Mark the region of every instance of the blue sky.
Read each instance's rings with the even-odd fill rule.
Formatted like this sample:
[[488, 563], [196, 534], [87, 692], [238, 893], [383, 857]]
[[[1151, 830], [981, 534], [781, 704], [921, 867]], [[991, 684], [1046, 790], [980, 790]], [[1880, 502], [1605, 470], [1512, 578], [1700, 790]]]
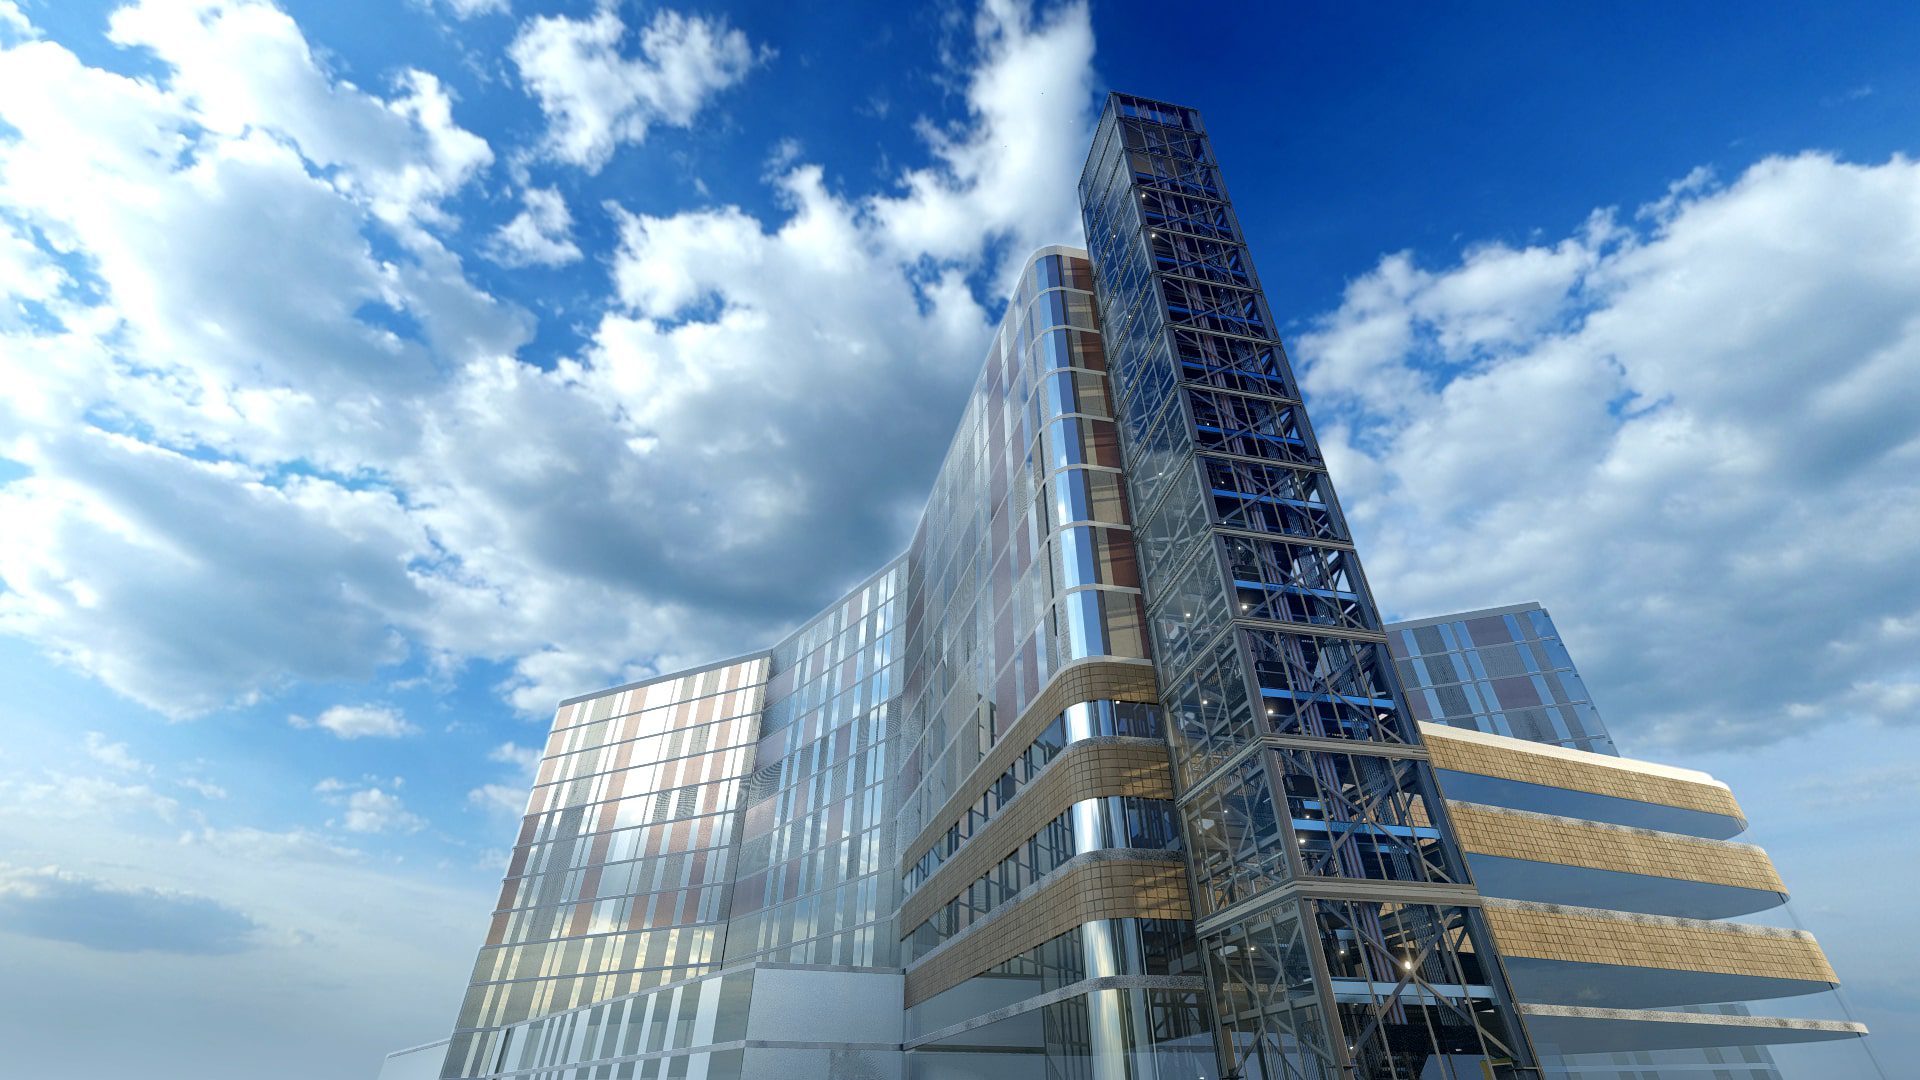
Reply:
[[[1889, 1063], [1919, 1056], [1909, 927], [1915, 844], [1900, 824], [1920, 777], [1920, 168], [1911, 119], [1920, 103], [1920, 20], [1896, 4], [1827, 10], [1579, 7], [1261, 5], [1174, 29], [1163, 5], [664, 5], [427, 0], [406, 3], [0, 2], [0, 675], [0, 998], [0, 1038], [28, 1071], [194, 1077], [370, 1076], [381, 1052], [442, 1034], [454, 1011], [551, 705], [563, 696], [761, 645], [903, 547], [996, 313], [1008, 266], [1040, 243], [1079, 242], [1073, 188], [1099, 94], [1114, 87], [1203, 108], [1384, 607], [1402, 617], [1537, 598], [1551, 608], [1623, 750], [1712, 770], [1735, 786]], [[99, 1037], [97, 1002], [126, 1002], [120, 1033]]]

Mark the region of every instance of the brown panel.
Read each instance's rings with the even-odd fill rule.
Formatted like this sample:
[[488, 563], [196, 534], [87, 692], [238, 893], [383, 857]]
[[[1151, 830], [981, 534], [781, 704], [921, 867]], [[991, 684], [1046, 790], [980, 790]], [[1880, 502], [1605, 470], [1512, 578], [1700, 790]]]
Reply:
[[1139, 918], [1190, 920], [1192, 916], [1184, 865], [1180, 860], [1102, 859], [1067, 864], [1038, 889], [1020, 897], [933, 954], [906, 974], [905, 1004], [913, 1006], [992, 967], [1087, 922], [1100, 919]]
[[1010, 728], [1004, 728], [999, 740], [938, 811], [929, 817], [927, 824], [906, 849], [901, 866], [909, 866], [918, 861], [942, 833], [1021, 755], [1040, 732], [1069, 705], [1085, 701], [1108, 700], [1155, 703], [1159, 700], [1152, 665], [1145, 661], [1085, 660], [1063, 667], [1029, 704]]
[[1813, 936], [1803, 931], [1489, 899], [1483, 906], [1502, 955], [1562, 961], [1837, 983], [1837, 977]]
[[982, 830], [902, 904], [897, 924], [903, 938], [1061, 813], [1078, 800], [1110, 796], [1132, 796], [1169, 800], [1174, 798], [1165, 744], [1149, 739], [1127, 738], [1082, 742], [1068, 747]]
[[1439, 768], [1676, 807], [1731, 817], [1746, 821], [1730, 790], [1714, 782], [1687, 779], [1634, 760], [1535, 744], [1505, 737], [1463, 732], [1443, 725], [1421, 724], [1421, 734], [1435, 767]]
[[1785, 894], [1787, 890], [1765, 852], [1754, 846], [1449, 801], [1448, 806], [1455, 831], [1466, 850], [1487, 855], [1716, 884]]

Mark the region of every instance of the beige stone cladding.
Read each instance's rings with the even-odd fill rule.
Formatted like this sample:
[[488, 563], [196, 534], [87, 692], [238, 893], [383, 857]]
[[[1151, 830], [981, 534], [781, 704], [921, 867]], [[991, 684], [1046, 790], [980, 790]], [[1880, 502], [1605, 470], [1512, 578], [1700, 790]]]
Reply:
[[1835, 983], [1839, 982], [1813, 935], [1795, 930], [1492, 899], [1483, 903], [1497, 946], [1503, 955], [1561, 961]]
[[1061, 669], [980, 761], [904, 851], [901, 867], [912, 866], [971, 804], [1027, 749], [1038, 734], [1071, 704], [1100, 700], [1158, 703], [1158, 690], [1151, 663], [1143, 660], [1132, 661], [1104, 658], [1077, 661]]
[[1192, 913], [1184, 864], [1179, 858], [1097, 858], [1083, 855], [1064, 865], [1032, 891], [1022, 895], [938, 949], [906, 974], [906, 1005], [912, 1006], [1091, 920], [1131, 918], [1191, 920]]
[[1786, 894], [1786, 888], [1766, 853], [1756, 846], [1452, 801], [1447, 804], [1456, 834], [1466, 851], [1487, 855], [1714, 884]]
[[1704, 773], [1432, 724], [1420, 725], [1434, 767], [1722, 815], [1744, 822], [1744, 815], [1729, 789]]
[[985, 827], [902, 905], [898, 924], [903, 937], [1077, 801], [1099, 797], [1128, 796], [1169, 800], [1173, 797], [1166, 748], [1159, 740], [1112, 737], [1079, 742], [1068, 747]]

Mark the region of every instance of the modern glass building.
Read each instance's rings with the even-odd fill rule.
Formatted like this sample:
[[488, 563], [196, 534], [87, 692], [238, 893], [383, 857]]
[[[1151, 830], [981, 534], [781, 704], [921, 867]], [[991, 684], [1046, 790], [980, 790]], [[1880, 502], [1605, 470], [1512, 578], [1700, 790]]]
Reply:
[[1414, 716], [1419, 720], [1606, 754], [1617, 753], [1548, 612], [1536, 602], [1392, 623], [1387, 627], [1388, 643]]
[[911, 544], [903, 555], [772, 649], [561, 703], [493, 920], [449, 1039], [389, 1057], [385, 1078], [830, 1078], [869, 1080], [1331, 1080], [1589, 1077], [1581, 1057], [1858, 1038], [1858, 1024], [1739, 1014], [1723, 1004], [1812, 993], [1838, 981], [1808, 934], [1729, 920], [1778, 902], [1786, 890], [1760, 850], [1728, 841], [1745, 823], [1727, 788], [1700, 773], [1616, 757], [1547, 619], [1534, 607], [1484, 613], [1394, 628], [1382, 624], [1197, 113], [1115, 94], [1101, 119], [1080, 189], [1089, 249], [1043, 248], [1020, 275]]

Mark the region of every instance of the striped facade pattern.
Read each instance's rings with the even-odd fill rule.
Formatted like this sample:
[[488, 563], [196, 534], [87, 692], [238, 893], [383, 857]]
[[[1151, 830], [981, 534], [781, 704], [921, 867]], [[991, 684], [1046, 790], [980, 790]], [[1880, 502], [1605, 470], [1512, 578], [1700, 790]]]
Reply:
[[1837, 984], [1837, 977], [1813, 936], [1801, 931], [1722, 922], [1644, 915], [1488, 898], [1483, 905], [1501, 953], [1510, 957], [1809, 981]]
[[1192, 920], [1192, 910], [1184, 862], [1172, 852], [1156, 859], [1143, 852], [1126, 852], [1121, 858], [1099, 851], [1070, 860], [1041, 883], [949, 941], [906, 972], [906, 1005], [918, 1004], [982, 972], [1088, 922], [1101, 919], [1143, 919]]
[[1165, 745], [1155, 740], [1112, 736], [1072, 744], [1052, 762], [976, 836], [902, 904], [898, 925], [903, 933], [911, 931], [1076, 802], [1116, 795], [1171, 800], [1173, 796]]
[[[1108, 658], [1077, 662], [1061, 669], [971, 771], [901, 855], [901, 867], [913, 865], [954, 822], [985, 793], [987, 787], [1013, 763], [1063, 710], [1076, 703], [1103, 700], [1158, 703], [1158, 688], [1150, 661], [1127, 662]], [[1162, 770], [1167, 767], [1162, 754]]]
[[1731, 792], [1722, 784], [1647, 771], [1632, 760], [1523, 742], [1491, 736], [1469, 738], [1457, 730], [1438, 725], [1422, 724], [1421, 733], [1434, 767], [1443, 769], [1680, 808], [1746, 820]]
[[1714, 884], [1786, 894], [1786, 888], [1766, 853], [1756, 846], [1449, 800], [1450, 814], [1458, 839], [1467, 851], [1485, 855]]

